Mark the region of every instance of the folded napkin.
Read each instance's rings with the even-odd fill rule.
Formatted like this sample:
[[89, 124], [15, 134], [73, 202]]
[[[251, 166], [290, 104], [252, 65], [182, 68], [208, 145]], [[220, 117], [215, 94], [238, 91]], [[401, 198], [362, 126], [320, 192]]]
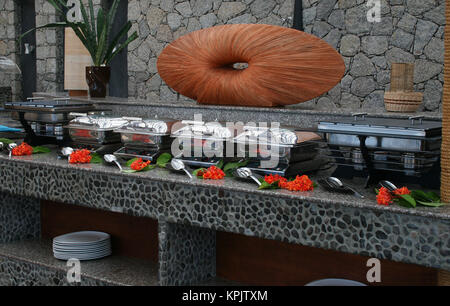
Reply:
[[21, 132], [21, 129], [7, 127], [7, 126], [0, 125], [0, 132]]

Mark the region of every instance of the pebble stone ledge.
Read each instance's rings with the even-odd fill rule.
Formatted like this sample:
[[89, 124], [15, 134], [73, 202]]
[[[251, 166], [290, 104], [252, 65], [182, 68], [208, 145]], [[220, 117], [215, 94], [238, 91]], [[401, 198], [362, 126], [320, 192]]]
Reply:
[[[150, 217], [171, 224], [183, 224], [183, 228], [164, 224], [160, 229], [161, 246], [167, 251], [162, 259], [161, 278], [167, 276], [168, 281], [175, 281], [170, 277], [177, 274], [177, 268], [170, 269], [166, 259], [189, 258], [193, 252], [189, 245], [172, 240], [174, 236], [190, 237], [189, 244], [197, 245], [201, 236], [211, 237], [206, 240], [211, 247], [200, 251], [213, 257], [212, 248], [214, 231], [223, 231], [321, 248], [450, 270], [450, 210], [448, 206], [435, 209], [422, 208], [410, 210], [395, 206], [383, 207], [376, 205], [374, 196], [366, 192], [366, 200], [357, 200], [351, 196], [330, 194], [320, 188], [311, 193], [294, 193], [286, 191], [257, 191], [253, 184], [232, 179], [210, 182], [198, 180], [191, 181], [185, 176], [159, 169], [137, 174], [118, 173], [117, 168], [101, 165], [71, 166], [65, 161], [56, 159], [55, 152], [31, 157], [16, 157], [10, 160], [4, 155], [0, 155], [0, 191], [31, 197], [81, 205], [106, 210], [121, 211], [130, 215]], [[210, 267], [211, 261], [207, 261], [204, 266], [195, 268], [212, 274]], [[185, 279], [191, 279], [193, 274], [187, 270]], [[197, 272], [196, 278], [203, 278], [204, 272]], [[207, 234], [197, 228], [202, 228], [211, 233]], [[186, 249], [179, 249], [182, 244]]]

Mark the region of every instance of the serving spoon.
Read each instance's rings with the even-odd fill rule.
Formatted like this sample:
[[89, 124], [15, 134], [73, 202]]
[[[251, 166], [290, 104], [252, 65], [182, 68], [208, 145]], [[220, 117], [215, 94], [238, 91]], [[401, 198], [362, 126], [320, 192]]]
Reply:
[[4, 143], [2, 142], [0, 142], [0, 151], [2, 151], [4, 147]]
[[183, 170], [189, 177], [191, 179], [193, 178], [191, 174], [190, 174], [188, 170], [186, 170], [184, 162], [178, 159], [173, 158], [171, 161], [171, 165], [175, 170], [180, 171], [178, 170]]
[[64, 157], [67, 157], [69, 162], [70, 162], [70, 155], [74, 152], [73, 148], [69, 147], [65, 147], [63, 148], [62, 148], [61, 152]]
[[339, 179], [335, 177], [327, 177], [326, 180], [329, 184], [337, 188], [345, 188], [351, 190], [354, 194], [356, 196], [360, 198], [365, 198], [365, 197], [354, 189], [348, 186], [343, 184], [343, 182]]
[[390, 191], [390, 192], [394, 192], [397, 188], [398, 189], [396, 185], [395, 186], [392, 182], [385, 180], [383, 180], [379, 182], [379, 186], [384, 187]]
[[122, 167], [118, 161], [116, 156], [112, 154], [105, 154], [104, 156], [104, 160], [108, 163], [115, 163], [118, 167], [120, 170], [121, 171], [122, 171]]
[[17, 144], [15, 143], [10, 143], [9, 145], [8, 143], [9, 157], [10, 159], [12, 155], [12, 151], [16, 146], [17, 148]]
[[261, 182], [255, 177], [250, 169], [245, 167], [241, 167], [241, 168], [236, 169], [236, 173], [238, 177], [242, 178], [246, 178], [250, 177], [251, 178], [260, 186], [261, 186]]

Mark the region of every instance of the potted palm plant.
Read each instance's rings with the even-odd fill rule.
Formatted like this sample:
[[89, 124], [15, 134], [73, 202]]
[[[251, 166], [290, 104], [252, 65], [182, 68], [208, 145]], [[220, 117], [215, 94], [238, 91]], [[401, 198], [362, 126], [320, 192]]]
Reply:
[[93, 0], [89, 0], [87, 9], [81, 0], [79, 4], [82, 19], [74, 21], [68, 19], [67, 13], [70, 9], [65, 1], [61, 0], [47, 0], [57, 11], [62, 14], [64, 20], [60, 22], [51, 23], [41, 26], [39, 26], [20, 35], [19, 40], [33, 31], [43, 28], [68, 27], [72, 28], [75, 33], [91, 55], [94, 66], [86, 67], [86, 79], [89, 89], [89, 93], [91, 97], [105, 97], [107, 86], [110, 76], [110, 69], [109, 65], [114, 56], [120, 52], [130, 43], [138, 37], [137, 32], [132, 33], [124, 42], [120, 42], [127, 34], [133, 25], [129, 20], [111, 40], [111, 32], [117, 9], [120, 0], [115, 0], [108, 11], [99, 8], [96, 17], [94, 11]]

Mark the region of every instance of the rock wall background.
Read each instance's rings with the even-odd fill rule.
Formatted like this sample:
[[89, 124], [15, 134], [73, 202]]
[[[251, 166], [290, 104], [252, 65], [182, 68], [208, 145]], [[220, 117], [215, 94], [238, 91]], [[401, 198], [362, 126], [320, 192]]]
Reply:
[[[344, 57], [347, 69], [343, 80], [328, 93], [305, 104], [319, 108], [334, 109], [367, 110], [383, 108], [383, 92], [389, 88], [391, 62], [416, 62], [415, 89], [424, 92], [423, 111], [440, 112], [443, 80], [443, 60], [444, 50], [443, 37], [445, 25], [445, 0], [382, 0], [382, 23], [369, 23], [366, 17], [368, 9], [366, 0], [303, 0], [303, 20], [306, 31], [324, 39], [339, 51]], [[211, 26], [229, 23], [262, 23], [291, 26], [294, 12], [294, 0], [129, 0], [128, 5], [128, 17], [133, 23], [133, 30], [139, 31], [139, 38], [128, 47], [128, 84], [130, 97], [146, 100], [159, 99], [172, 102], [187, 99], [168, 88], [157, 74], [156, 59], [164, 47], [173, 40], [189, 32]], [[37, 91], [63, 91], [63, 31], [47, 29], [37, 32]], [[15, 40], [20, 30], [20, 0], [0, 0], [0, 56], [7, 56], [18, 62], [18, 47]], [[36, 0], [36, 25], [57, 20], [54, 9], [44, 0]], [[0, 86], [11, 86], [14, 100], [21, 96], [20, 76], [0, 75]], [[95, 0], [96, 7], [101, 6], [104, 0]]]
[[[5, 56], [17, 63], [19, 61], [18, 52], [18, 45], [15, 39], [19, 32], [20, 16], [18, 13], [18, 6], [16, 2], [11, 0], [0, 0], [0, 56]], [[15, 99], [19, 98], [21, 88], [20, 75], [10, 74], [0, 72], [0, 87], [11, 87], [12, 94], [12, 98]], [[6, 89], [4, 89], [5, 93]]]
[[319, 107], [357, 109], [361, 108], [366, 110], [383, 108], [383, 92], [389, 88], [390, 76], [390, 67], [392, 62], [415, 62], [415, 90], [424, 92], [424, 102], [422, 108], [426, 111], [441, 111], [441, 101], [444, 69], [444, 44], [443, 39], [445, 24], [445, 0], [381, 0], [381, 8], [382, 16], [381, 23], [368, 23], [366, 16], [369, 9], [366, 5], [367, 1], [361, 0], [303, 0], [305, 32], [311, 33], [324, 39], [339, 51], [344, 57], [347, 69], [345, 76], [339, 85], [325, 95], [308, 103], [317, 103]]

